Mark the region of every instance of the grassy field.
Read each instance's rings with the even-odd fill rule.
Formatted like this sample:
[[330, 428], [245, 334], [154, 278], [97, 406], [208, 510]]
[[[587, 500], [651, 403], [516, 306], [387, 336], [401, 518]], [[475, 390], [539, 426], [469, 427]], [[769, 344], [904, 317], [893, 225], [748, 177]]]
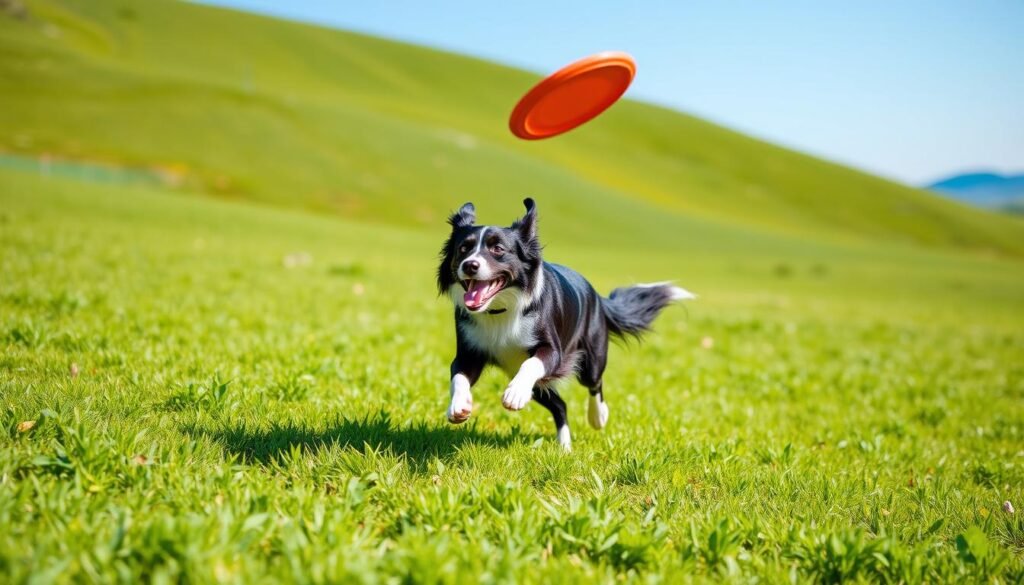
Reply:
[[[0, 428], [0, 570], [11, 582], [124, 581], [482, 582], [749, 579], [1015, 582], [1024, 577], [1024, 520], [1000, 507], [1005, 500], [1024, 506], [1023, 273], [1019, 262], [888, 246], [833, 249], [767, 236], [750, 247], [708, 241], [686, 257], [636, 248], [548, 245], [548, 258], [577, 265], [602, 289], [640, 279], [672, 277], [703, 295], [698, 302], [666, 313], [644, 346], [614, 349], [605, 385], [613, 419], [602, 434], [586, 427], [583, 388], [567, 393], [576, 440], [572, 457], [559, 452], [547, 412], [535, 406], [511, 414], [500, 407], [501, 376], [493, 372], [479, 384], [473, 421], [458, 428], [444, 422], [453, 338], [449, 305], [433, 291], [434, 252], [446, 230], [439, 224], [431, 234], [189, 196], [147, 187], [113, 187], [0, 170]], [[482, 208], [483, 220], [505, 221]]]
[[27, 0], [28, 19], [0, 17], [0, 153], [71, 160], [149, 171], [171, 186], [230, 199], [255, 200], [425, 229], [435, 227], [458, 198], [472, 196], [481, 207], [512, 215], [526, 193], [549, 202], [549, 225], [579, 240], [613, 232], [671, 241], [695, 219], [832, 241], [885, 240], [1024, 255], [1024, 222], [975, 210], [900, 185], [757, 141], [686, 115], [635, 102], [619, 103], [599, 120], [557, 140], [531, 144], [515, 139], [507, 130], [507, 117], [517, 99], [539, 76], [477, 60], [400, 43], [183, 2], [112, 0]]
[[[682, 114], [627, 100], [570, 136], [535, 144], [517, 142], [504, 129], [508, 109], [537, 75], [419, 47], [186, 3], [152, 1], [32, 0], [25, 19], [0, 16], [0, 582], [473, 582], [748, 581], [1024, 582], [1024, 512], [1004, 512], [1003, 501], [1024, 508], [1024, 221], [963, 207], [913, 189], [757, 141]], [[481, 222], [508, 224], [526, 194], [537, 198], [547, 259], [577, 267], [604, 294], [619, 285], [672, 278], [701, 297], [666, 312], [643, 345], [613, 348], [605, 384], [612, 420], [600, 434], [585, 425], [585, 389], [567, 391], [575, 452], [560, 452], [546, 411], [536, 406], [511, 414], [500, 406], [503, 376], [488, 372], [474, 392], [476, 409], [469, 424], [454, 428], [444, 420], [454, 336], [450, 304], [435, 295], [434, 272], [447, 212], [473, 199]]]

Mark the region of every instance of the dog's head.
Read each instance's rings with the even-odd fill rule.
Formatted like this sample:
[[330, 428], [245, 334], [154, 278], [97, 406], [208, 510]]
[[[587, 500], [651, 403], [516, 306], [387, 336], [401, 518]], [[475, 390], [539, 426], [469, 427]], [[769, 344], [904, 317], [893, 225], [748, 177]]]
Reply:
[[537, 236], [537, 210], [533, 200], [527, 197], [524, 201], [527, 213], [509, 227], [475, 226], [475, 209], [472, 203], [466, 203], [448, 219], [452, 231], [442, 250], [437, 280], [440, 294], [450, 294], [454, 303], [472, 313], [509, 309], [525, 296], [533, 294], [538, 282], [538, 272], [542, 264], [541, 249]]

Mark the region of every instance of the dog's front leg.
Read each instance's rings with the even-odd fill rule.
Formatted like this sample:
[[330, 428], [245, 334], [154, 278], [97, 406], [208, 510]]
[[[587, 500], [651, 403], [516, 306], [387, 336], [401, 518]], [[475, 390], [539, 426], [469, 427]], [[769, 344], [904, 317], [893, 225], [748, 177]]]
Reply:
[[537, 348], [532, 356], [523, 362], [520, 368], [508, 385], [503, 395], [503, 404], [505, 408], [514, 411], [521, 410], [532, 399], [534, 386], [543, 378], [555, 372], [560, 362], [559, 352], [550, 346], [545, 345]]
[[473, 408], [471, 389], [472, 384], [476, 382], [483, 370], [483, 362], [477, 359], [468, 359], [464, 356], [455, 358], [451, 366], [450, 403], [447, 412], [447, 419], [454, 424], [460, 424], [469, 419]]
[[450, 404], [447, 411], [447, 417], [449, 421], [454, 424], [460, 424], [466, 421], [470, 417], [472, 410], [472, 401], [471, 386], [467, 377], [463, 374], [459, 373], [454, 376], [451, 380], [450, 391]]

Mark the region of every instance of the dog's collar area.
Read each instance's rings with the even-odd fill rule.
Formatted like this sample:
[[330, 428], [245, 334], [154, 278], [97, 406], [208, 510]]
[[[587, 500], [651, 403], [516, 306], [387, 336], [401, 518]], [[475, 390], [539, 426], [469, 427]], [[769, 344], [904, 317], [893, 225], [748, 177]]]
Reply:
[[496, 309], [488, 310], [487, 313], [491, 315], [495, 315], [500, 314], [506, 312], [507, 308], [503, 308], [501, 309]]

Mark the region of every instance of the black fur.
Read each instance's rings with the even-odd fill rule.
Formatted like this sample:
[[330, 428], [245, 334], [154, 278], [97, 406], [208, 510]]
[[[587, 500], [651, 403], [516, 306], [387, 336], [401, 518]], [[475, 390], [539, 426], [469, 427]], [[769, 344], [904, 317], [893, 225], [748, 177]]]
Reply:
[[[507, 228], [475, 225], [475, 209], [469, 202], [448, 219], [453, 231], [442, 249], [437, 281], [440, 293], [450, 293], [455, 304], [456, 352], [450, 371], [452, 377], [462, 373], [473, 385], [488, 364], [500, 365], [511, 375], [527, 357], [537, 357], [543, 365], [543, 374], [533, 389], [533, 399], [551, 411], [557, 429], [567, 425], [566, 405], [553, 387], [558, 380], [574, 377], [596, 397], [603, 402], [603, 375], [607, 362], [609, 334], [638, 337], [649, 328], [660, 311], [674, 300], [676, 289], [668, 285], [649, 285], [616, 289], [607, 299], [600, 296], [584, 277], [569, 268], [543, 261], [538, 236], [538, 210], [532, 199], [525, 199], [526, 214]], [[503, 283], [502, 287], [481, 306], [471, 307], [469, 301], [477, 302], [468, 291], [475, 283]], [[478, 281], [464, 275], [469, 268], [477, 270], [488, 278]], [[494, 338], [514, 340], [499, 346], [486, 340]], [[509, 333], [505, 337], [487, 334], [496, 332]], [[466, 294], [460, 303], [459, 294]]]
[[673, 295], [670, 287], [662, 285], [650, 287], [634, 287], [620, 288], [613, 290], [608, 299], [603, 300], [602, 306], [609, 330], [613, 333], [620, 336], [630, 335], [638, 338], [650, 329], [650, 325], [662, 309], [673, 301]]
[[448, 218], [448, 222], [452, 229], [451, 235], [444, 245], [441, 251], [442, 260], [437, 279], [439, 290], [442, 294], [455, 283], [454, 273], [451, 267], [456, 249], [455, 242], [462, 240], [471, 230], [475, 222], [475, 206], [471, 203], [466, 203]]

